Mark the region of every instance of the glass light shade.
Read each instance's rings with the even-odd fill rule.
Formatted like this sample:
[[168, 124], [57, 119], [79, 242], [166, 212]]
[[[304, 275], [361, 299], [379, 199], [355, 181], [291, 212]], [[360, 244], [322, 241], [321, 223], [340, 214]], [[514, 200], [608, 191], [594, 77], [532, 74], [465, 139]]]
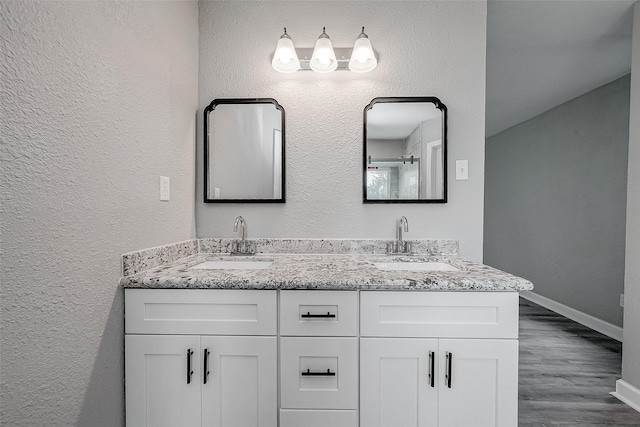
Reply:
[[358, 73], [363, 73], [371, 71], [377, 67], [377, 60], [373, 51], [371, 43], [367, 36], [362, 33], [355, 43], [348, 66], [351, 71]]
[[331, 72], [337, 69], [338, 64], [332, 44], [329, 38], [324, 31], [323, 32], [316, 42], [310, 62], [310, 67], [314, 72], [325, 73]]
[[292, 73], [300, 69], [300, 62], [297, 56], [294, 45], [290, 37], [285, 33], [279, 40], [272, 61], [272, 67], [277, 71], [284, 73]]

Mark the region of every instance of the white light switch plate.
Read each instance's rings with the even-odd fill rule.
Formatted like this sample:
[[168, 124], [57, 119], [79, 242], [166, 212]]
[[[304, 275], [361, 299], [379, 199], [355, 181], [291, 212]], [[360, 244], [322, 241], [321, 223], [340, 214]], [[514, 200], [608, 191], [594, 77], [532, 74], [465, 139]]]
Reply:
[[170, 177], [160, 176], [160, 200], [163, 201], [169, 201], [170, 199]]
[[456, 160], [456, 180], [468, 180], [468, 160]]

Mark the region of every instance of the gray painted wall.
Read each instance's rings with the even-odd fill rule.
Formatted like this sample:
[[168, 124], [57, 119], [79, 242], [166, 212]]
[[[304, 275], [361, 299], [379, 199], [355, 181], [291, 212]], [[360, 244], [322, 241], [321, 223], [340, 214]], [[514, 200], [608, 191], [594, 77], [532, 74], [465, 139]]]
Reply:
[[629, 93], [630, 79], [628, 75], [487, 139], [486, 146], [485, 187], [484, 263], [527, 278], [534, 283], [536, 293], [616, 325], [622, 326], [623, 309], [619, 305], [619, 296], [623, 291], [625, 247], [625, 223], [628, 137], [629, 133]]
[[[0, 254], [1, 274], [1, 424], [11, 426], [114, 426], [123, 425], [123, 295], [119, 285], [122, 253], [194, 237], [195, 114], [197, 109], [198, 11], [195, 2], [1, 2], [0, 7], [0, 39], [3, 57], [0, 62], [1, 194]], [[171, 202], [159, 202], [159, 175], [171, 177]]]
[[622, 374], [623, 380], [640, 389], [640, 2], [636, 2], [634, 9], [634, 26], [632, 54], [631, 95], [631, 111], [629, 149], [627, 203], [626, 256], [625, 276], [625, 298], [623, 343], [623, 365]]
[[[200, 111], [216, 97], [274, 97], [286, 110], [287, 203], [274, 205], [208, 204], [202, 203], [203, 183], [202, 164], [198, 163], [196, 216], [198, 237], [231, 237], [234, 217], [241, 214], [248, 221], [249, 237], [376, 238], [394, 239], [396, 220], [405, 214], [410, 224], [408, 238], [432, 237], [459, 239], [461, 255], [477, 261], [482, 259], [484, 169], [484, 146], [486, 2], [464, 2], [258, 1], [237, 1], [200, 2], [200, 75], [199, 95]], [[438, 96], [449, 109], [449, 203], [442, 205], [362, 205], [362, 144], [363, 109], [373, 98], [384, 96]], [[326, 74], [307, 72], [280, 74], [269, 63], [284, 26], [298, 48], [312, 48], [324, 25], [335, 47], [352, 47], [363, 24], [379, 57], [378, 67], [370, 73], [360, 74], [343, 71]], [[454, 181], [455, 159], [469, 159], [469, 181]], [[202, 138], [200, 134], [197, 151], [202, 151]]]

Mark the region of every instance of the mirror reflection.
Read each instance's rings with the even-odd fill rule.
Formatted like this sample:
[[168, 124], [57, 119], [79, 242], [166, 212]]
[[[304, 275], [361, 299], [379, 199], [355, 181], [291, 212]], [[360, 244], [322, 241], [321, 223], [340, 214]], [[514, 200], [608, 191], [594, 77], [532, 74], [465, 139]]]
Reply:
[[284, 164], [284, 110], [275, 100], [268, 98], [259, 99], [216, 99], [204, 110], [205, 130], [205, 202], [211, 203], [222, 202], [256, 202], [261, 203], [285, 201]]
[[365, 203], [446, 203], [446, 108], [436, 97], [410, 97], [408, 98], [375, 98], [364, 110], [364, 164], [363, 183]]

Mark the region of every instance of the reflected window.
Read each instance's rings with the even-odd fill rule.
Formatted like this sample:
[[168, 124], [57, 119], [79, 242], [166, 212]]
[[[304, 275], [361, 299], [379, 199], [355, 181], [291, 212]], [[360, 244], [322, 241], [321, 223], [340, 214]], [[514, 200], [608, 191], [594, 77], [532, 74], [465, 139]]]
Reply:
[[367, 195], [369, 199], [389, 199], [391, 195], [390, 190], [391, 185], [390, 182], [390, 169], [382, 167], [370, 167], [367, 171]]

